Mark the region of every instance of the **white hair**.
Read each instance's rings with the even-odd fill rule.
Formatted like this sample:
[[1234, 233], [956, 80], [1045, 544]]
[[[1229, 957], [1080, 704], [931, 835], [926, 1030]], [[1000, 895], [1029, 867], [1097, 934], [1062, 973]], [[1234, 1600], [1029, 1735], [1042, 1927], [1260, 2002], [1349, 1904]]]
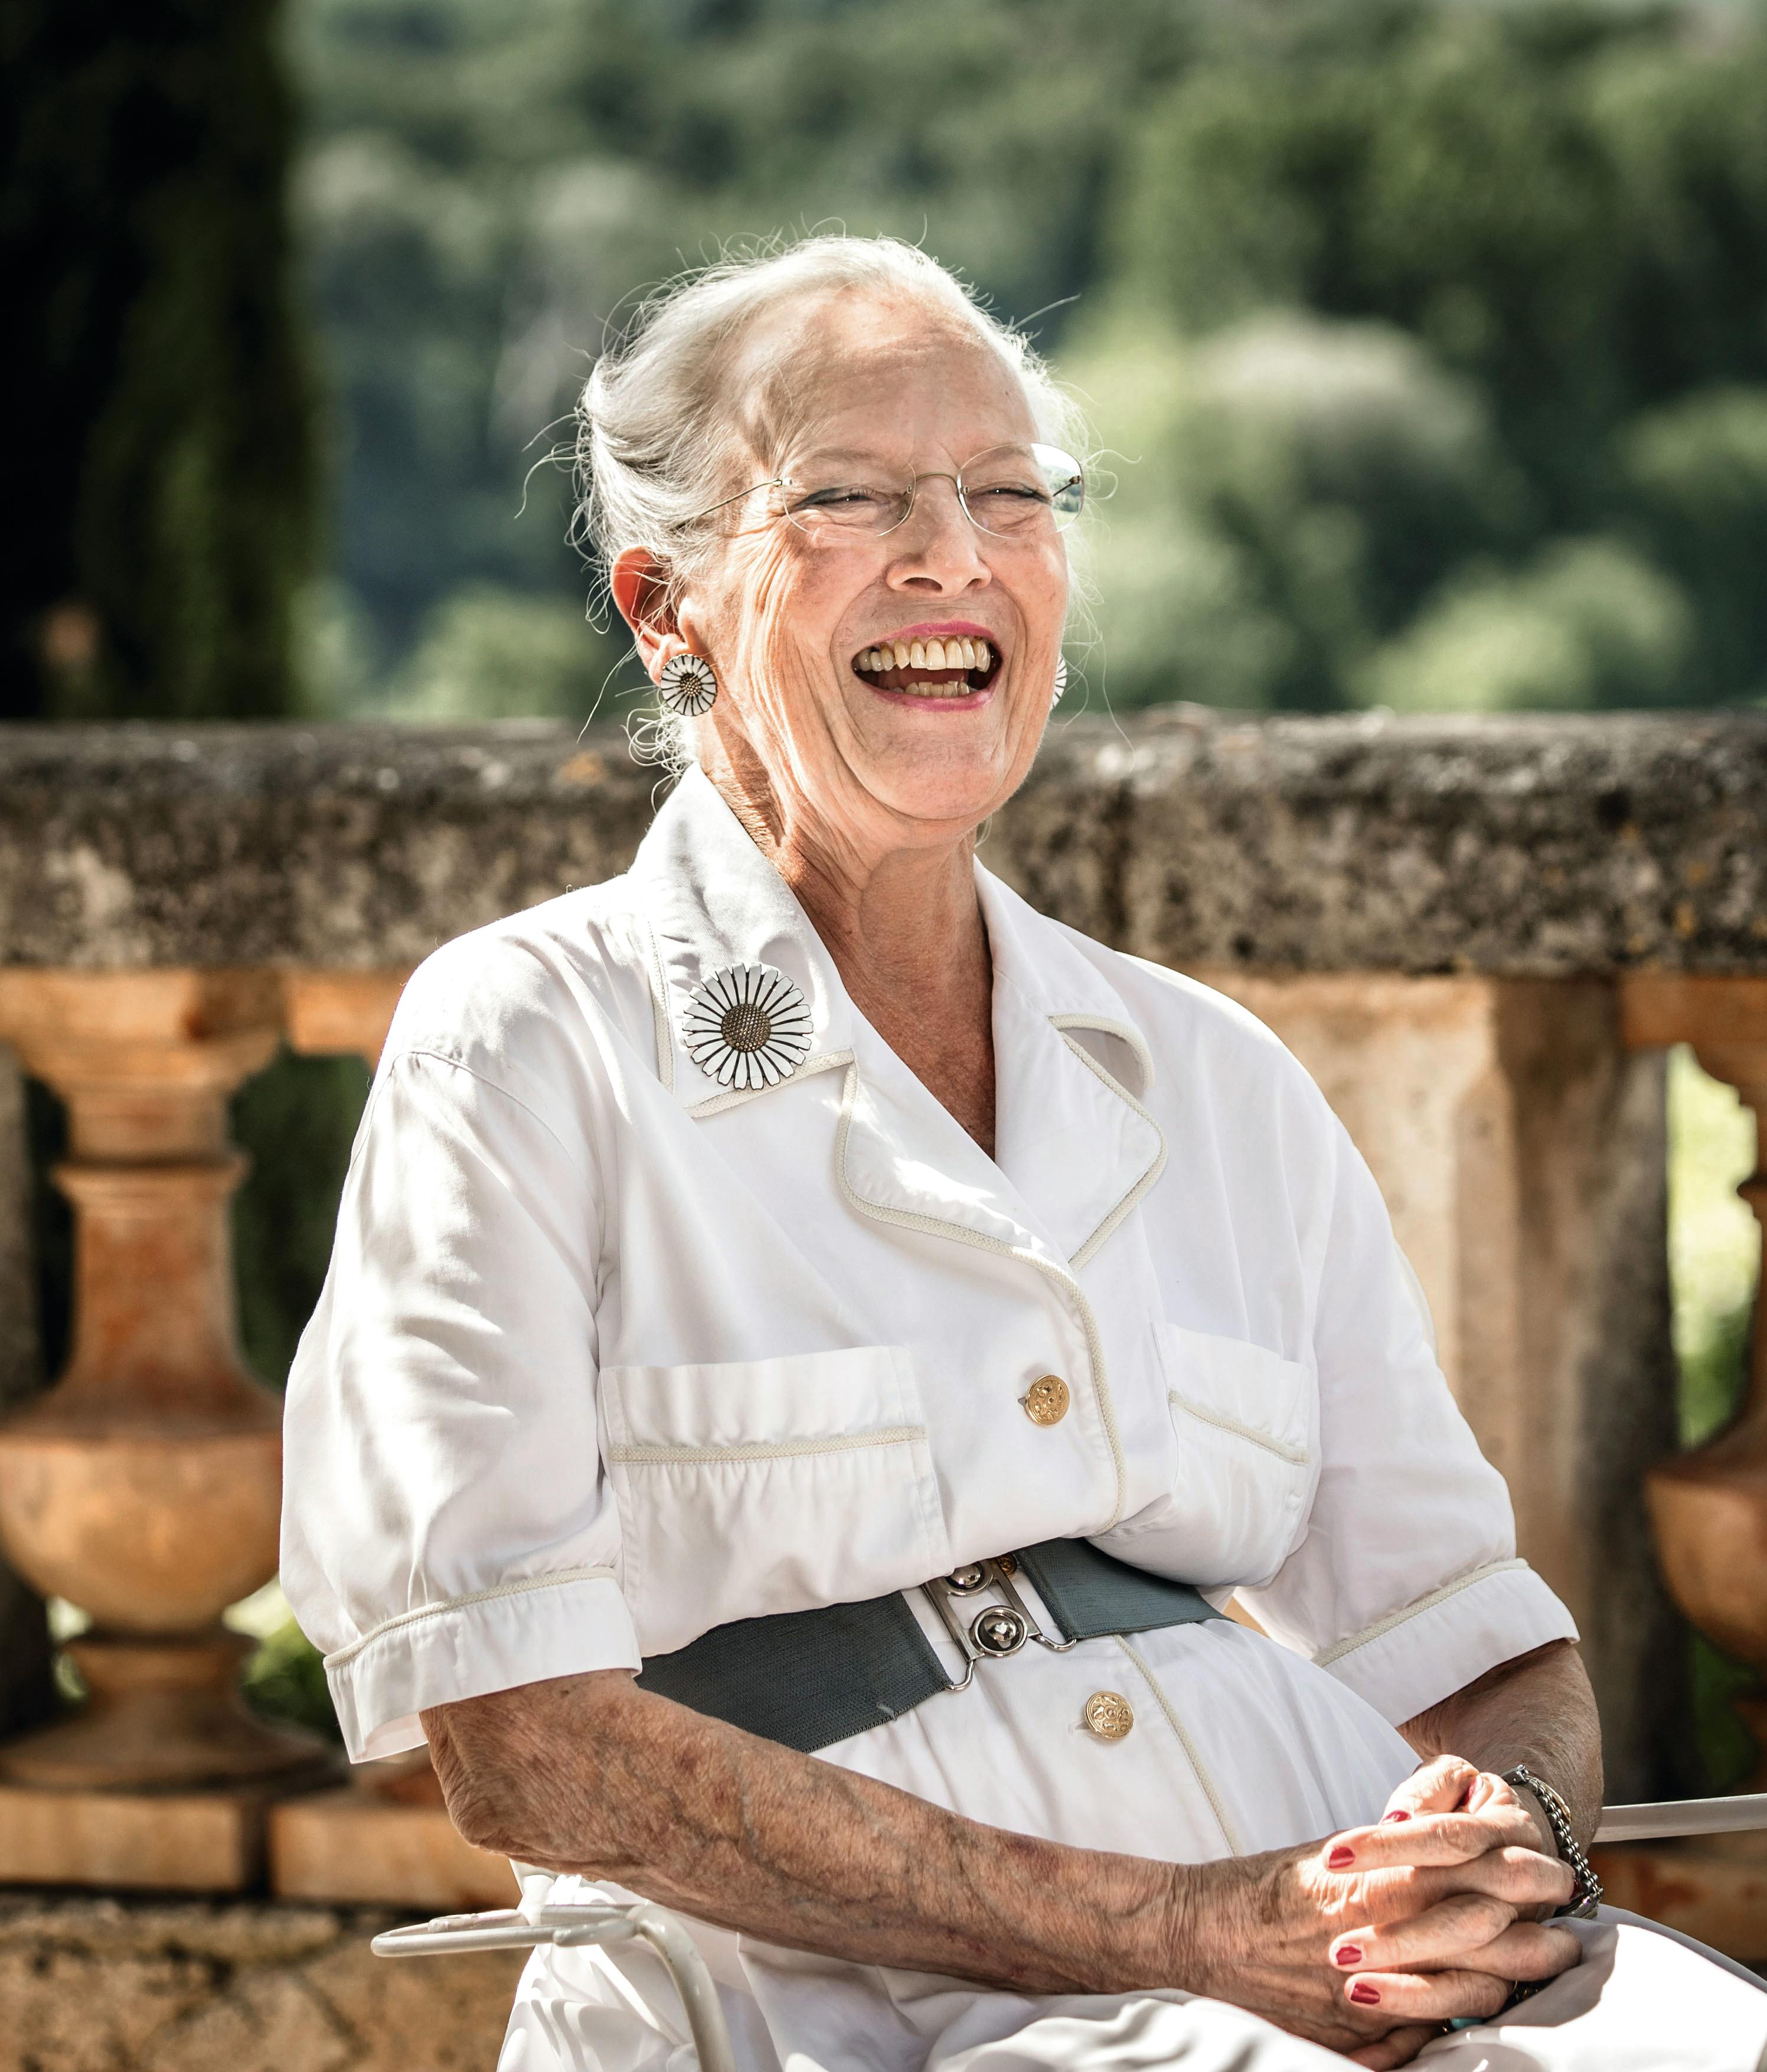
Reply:
[[[730, 393], [726, 378], [736, 347], [752, 324], [787, 302], [860, 290], [936, 307], [995, 352], [1020, 384], [1040, 439], [1075, 450], [1084, 444], [1083, 417], [1026, 338], [985, 310], [972, 290], [927, 253], [896, 238], [822, 234], [794, 241], [776, 239], [725, 254], [717, 262], [668, 282], [639, 302], [598, 357], [577, 405], [574, 454], [577, 502], [570, 536], [606, 568], [631, 548], [647, 549], [676, 587], [715, 553], [717, 531], [705, 517], [709, 507], [740, 490], [751, 452], [769, 465], [783, 428], [766, 420], [765, 397]], [[663, 743], [664, 759], [676, 761], [688, 743], [682, 738]]]

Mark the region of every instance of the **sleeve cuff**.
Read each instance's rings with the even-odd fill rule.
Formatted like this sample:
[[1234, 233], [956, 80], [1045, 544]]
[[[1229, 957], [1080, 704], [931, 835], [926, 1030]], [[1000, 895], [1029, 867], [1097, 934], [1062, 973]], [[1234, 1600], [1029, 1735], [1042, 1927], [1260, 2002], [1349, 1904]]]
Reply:
[[360, 1763], [423, 1745], [425, 1737], [417, 1715], [424, 1708], [546, 1679], [604, 1669], [640, 1667], [641, 1658], [631, 1615], [610, 1569], [591, 1568], [525, 1579], [398, 1615], [325, 1659], [326, 1671], [349, 1758]]
[[1321, 1651], [1314, 1660], [1355, 1692], [1395, 1726], [1439, 1703], [1500, 1664], [1558, 1639], [1576, 1641], [1578, 1631], [1566, 1607], [1522, 1560], [1509, 1560], [1475, 1569]]

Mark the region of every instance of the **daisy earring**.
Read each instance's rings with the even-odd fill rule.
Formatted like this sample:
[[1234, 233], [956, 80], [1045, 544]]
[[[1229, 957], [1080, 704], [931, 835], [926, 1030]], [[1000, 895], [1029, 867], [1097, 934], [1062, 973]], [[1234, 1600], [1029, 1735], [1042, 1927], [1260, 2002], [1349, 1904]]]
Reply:
[[687, 651], [676, 655], [663, 667], [658, 679], [658, 693], [664, 705], [676, 717], [697, 718], [710, 709], [717, 695], [717, 680], [712, 665], [704, 658]]
[[1058, 658], [1054, 677], [1052, 704], [1059, 703], [1065, 693], [1069, 683], [1069, 670], [1065, 658]]

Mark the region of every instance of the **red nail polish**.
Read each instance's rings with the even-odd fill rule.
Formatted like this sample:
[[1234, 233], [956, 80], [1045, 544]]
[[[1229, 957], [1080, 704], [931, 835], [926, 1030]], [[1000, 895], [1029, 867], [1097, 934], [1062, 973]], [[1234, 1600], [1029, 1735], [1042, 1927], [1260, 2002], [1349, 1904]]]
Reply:
[[1346, 1846], [1339, 1845], [1329, 1850], [1326, 1860], [1328, 1867], [1335, 1869], [1345, 1868], [1354, 1862], [1354, 1852]]
[[1353, 2001], [1363, 2005], [1378, 2004], [1380, 1998], [1378, 1990], [1365, 1980], [1358, 1980], [1350, 1987], [1348, 1997]]
[[1388, 1823], [1398, 1823], [1407, 1821], [1412, 1817], [1408, 1811], [1402, 1809], [1395, 1809], [1383, 1815], [1383, 1821]]
[[1362, 1962], [1363, 1951], [1359, 1946], [1346, 1944], [1339, 1947], [1335, 1954], [1334, 1961], [1339, 1967], [1350, 1967]]

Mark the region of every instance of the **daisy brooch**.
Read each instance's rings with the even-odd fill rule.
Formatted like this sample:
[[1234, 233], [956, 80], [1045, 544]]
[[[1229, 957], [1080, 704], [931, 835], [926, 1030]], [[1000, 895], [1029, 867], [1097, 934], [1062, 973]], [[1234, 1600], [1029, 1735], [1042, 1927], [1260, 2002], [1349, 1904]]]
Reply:
[[792, 1075], [807, 1054], [812, 1042], [811, 1017], [799, 989], [779, 970], [766, 964], [745, 964], [720, 970], [695, 989], [689, 1001], [684, 1026], [684, 1044], [698, 1069], [725, 1088], [746, 1092], [772, 1086]]

